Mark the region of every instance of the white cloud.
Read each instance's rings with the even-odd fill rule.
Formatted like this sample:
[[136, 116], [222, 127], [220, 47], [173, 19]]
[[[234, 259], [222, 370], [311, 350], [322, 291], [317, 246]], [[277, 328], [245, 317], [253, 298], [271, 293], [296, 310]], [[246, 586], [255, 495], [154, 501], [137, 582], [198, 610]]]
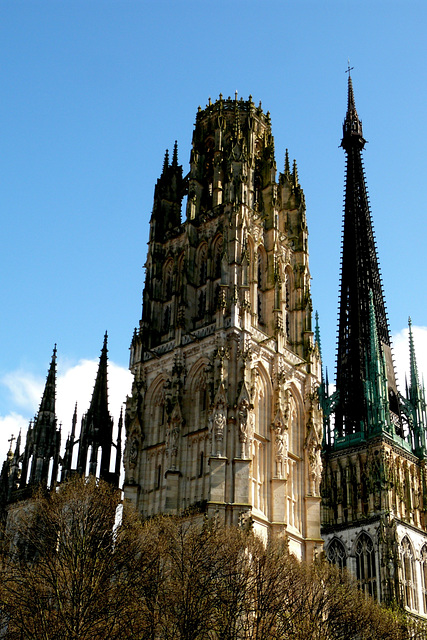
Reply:
[[41, 399], [44, 382], [43, 378], [35, 376], [23, 370], [17, 370], [7, 373], [2, 377], [1, 382], [9, 391], [13, 404], [28, 413], [33, 414], [36, 412]]
[[[62, 424], [64, 436], [71, 430], [72, 418], [76, 402], [78, 406], [78, 427], [82, 416], [88, 410], [94, 386], [99, 361], [82, 360], [76, 365], [70, 367], [58, 374], [57, 387], [57, 396], [56, 409], [58, 422]], [[117, 427], [121, 407], [126, 399], [126, 395], [131, 393], [132, 374], [127, 370], [109, 361], [108, 368], [109, 408]]]
[[[401, 393], [405, 393], [405, 375], [409, 379], [409, 329], [405, 328], [392, 336], [393, 353], [399, 389]], [[417, 364], [420, 381], [427, 380], [427, 327], [419, 326], [412, 326], [412, 330]]]
[[10, 414], [4, 417], [0, 417], [0, 469], [5, 459], [11, 443], [9, 441], [12, 436], [16, 439], [20, 431], [25, 434], [28, 424], [28, 420], [18, 413], [12, 412]]
[[[22, 370], [16, 370], [3, 376], [0, 381], [9, 391], [12, 407], [8, 414], [0, 417], [0, 469], [10, 445], [8, 441], [12, 434], [16, 437], [21, 430], [23, 444], [30, 419], [37, 413], [45, 383], [45, 378], [38, 378]], [[65, 364], [58, 361], [56, 408], [58, 424], [62, 424], [62, 445], [64, 446], [67, 435], [71, 429], [72, 419], [76, 402], [78, 406], [78, 413], [77, 436], [79, 432], [82, 415], [88, 410], [96, 376], [99, 360], [82, 360], [76, 365]], [[131, 390], [132, 376], [128, 370], [110, 361], [108, 367], [109, 407], [116, 429], [121, 408]]]

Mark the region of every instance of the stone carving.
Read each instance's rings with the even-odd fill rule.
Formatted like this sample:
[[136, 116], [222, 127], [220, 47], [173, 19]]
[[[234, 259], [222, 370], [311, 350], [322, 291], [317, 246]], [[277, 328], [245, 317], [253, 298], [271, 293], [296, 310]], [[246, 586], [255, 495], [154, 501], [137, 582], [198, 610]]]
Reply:
[[172, 412], [170, 419], [168, 420], [166, 432], [166, 457], [169, 470], [177, 470], [177, 464], [179, 444], [179, 439], [182, 423], [182, 419], [179, 404], [176, 404]]
[[251, 433], [251, 415], [249, 401], [245, 398], [243, 398], [240, 403], [238, 409], [239, 440], [241, 444], [241, 457], [245, 459], [249, 457], [249, 444]]
[[215, 440], [217, 444], [217, 455], [222, 455], [222, 444], [224, 436], [224, 432], [226, 423], [226, 419], [225, 408], [223, 404], [220, 404], [217, 408], [214, 414], [214, 432]]
[[223, 444], [224, 436], [227, 420], [227, 407], [224, 385], [221, 383], [216, 395], [214, 402], [214, 406], [209, 421], [209, 429], [211, 445], [211, 455], [215, 457], [221, 457], [223, 454]]
[[276, 474], [277, 478], [286, 478], [287, 475], [286, 470], [286, 465], [288, 449], [288, 435], [287, 431], [280, 427], [276, 427], [275, 448]]
[[250, 398], [247, 386], [244, 381], [239, 394], [237, 406], [238, 435], [241, 448], [241, 458], [246, 459], [250, 457], [250, 449], [253, 437], [254, 429], [254, 423], [255, 417], [253, 411], [253, 407], [250, 402]]
[[320, 495], [320, 485], [322, 474], [321, 446], [321, 442], [318, 438], [316, 431], [313, 425], [309, 426], [309, 432], [307, 436], [305, 446], [307, 453], [308, 462], [309, 488], [309, 493], [316, 496]]

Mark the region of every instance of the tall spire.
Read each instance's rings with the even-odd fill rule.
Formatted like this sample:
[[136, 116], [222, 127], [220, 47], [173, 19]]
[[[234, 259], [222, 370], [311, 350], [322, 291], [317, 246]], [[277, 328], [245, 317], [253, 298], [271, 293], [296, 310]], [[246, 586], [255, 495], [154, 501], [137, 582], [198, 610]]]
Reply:
[[104, 337], [104, 341], [100, 356], [98, 369], [89, 409], [82, 419], [77, 468], [78, 473], [83, 474], [87, 473], [98, 476], [107, 481], [112, 482], [116, 480], [110, 472], [111, 449], [113, 445], [112, 437], [113, 429], [113, 420], [110, 415], [108, 405], [108, 383], [107, 374], [108, 366], [107, 331]]
[[410, 381], [409, 387], [406, 391], [407, 397], [405, 404], [406, 414], [409, 419], [409, 425], [413, 432], [415, 447], [417, 455], [424, 457], [426, 453], [426, 434], [427, 420], [425, 394], [424, 384], [420, 384], [412, 329], [412, 323], [411, 318], [408, 319], [409, 331]]
[[[26, 449], [24, 453], [23, 467], [26, 473], [28, 462], [32, 455], [32, 463], [28, 480], [28, 484], [47, 484], [55, 482], [58, 470], [60, 442], [60, 435], [58, 430], [55, 410], [56, 392], [56, 362], [57, 350], [55, 345], [38, 413], [35, 419], [33, 428], [28, 430], [31, 437], [27, 437]], [[25, 476], [22, 481], [25, 483]], [[50, 477], [49, 470], [51, 466]]]
[[368, 433], [370, 429], [370, 420], [365, 393], [366, 367], [366, 356], [371, 340], [370, 301], [371, 291], [378, 343], [386, 360], [388, 395], [392, 421], [398, 434], [402, 436], [397, 388], [391, 353], [391, 344], [379, 266], [361, 153], [365, 143], [362, 132], [362, 125], [356, 110], [352, 80], [349, 73], [347, 111], [343, 126], [343, 136], [341, 144], [346, 153], [346, 175], [343, 231], [337, 361], [337, 389], [339, 397], [336, 409], [335, 429], [338, 438], [352, 435]]
[[341, 145], [346, 151], [350, 147], [356, 146], [362, 150], [367, 140], [363, 139], [362, 123], [358, 116], [355, 104], [354, 94], [352, 81], [349, 68], [348, 73], [348, 94], [347, 111], [343, 126], [343, 137]]

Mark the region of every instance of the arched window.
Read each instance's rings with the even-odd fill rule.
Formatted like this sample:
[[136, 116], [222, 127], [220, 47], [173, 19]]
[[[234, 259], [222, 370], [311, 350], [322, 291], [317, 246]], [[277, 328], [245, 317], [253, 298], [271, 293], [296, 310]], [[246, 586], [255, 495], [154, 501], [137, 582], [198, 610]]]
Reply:
[[163, 328], [162, 326], [163, 333], [165, 333], [169, 332], [170, 327], [171, 323], [171, 306], [170, 304], [166, 304], [164, 308], [163, 323]]
[[184, 276], [185, 256], [183, 252], [178, 259], [177, 272], [177, 282], [176, 289], [177, 291], [179, 295], [180, 293], [184, 283]]
[[187, 424], [188, 424], [189, 431], [192, 431], [204, 428], [207, 424], [207, 419], [209, 400], [207, 380], [206, 369], [206, 364], [200, 363], [198, 367], [194, 370], [194, 374], [189, 376], [190, 383], [188, 396], [190, 404], [188, 408], [191, 419]]
[[258, 248], [257, 257], [257, 281], [258, 289], [261, 290], [264, 288], [265, 280], [265, 257], [262, 250]]
[[215, 244], [214, 250], [214, 254], [213, 275], [215, 280], [221, 278], [221, 266], [223, 250], [223, 242], [222, 237], [219, 237]]
[[301, 411], [298, 411], [298, 407], [297, 402], [293, 394], [289, 391], [289, 406], [288, 404], [290, 430], [289, 437], [289, 447], [291, 452], [297, 456], [302, 457], [303, 455], [303, 431], [301, 423]]
[[200, 248], [198, 254], [197, 264], [198, 270], [198, 286], [202, 286], [206, 284], [207, 278], [207, 245], [203, 244]]
[[206, 290], [204, 289], [199, 292], [198, 299], [198, 307], [197, 311], [198, 315], [197, 316], [198, 319], [202, 319], [204, 317], [206, 310]]
[[214, 138], [210, 137], [206, 139], [205, 146], [205, 166], [204, 164], [206, 182], [208, 195], [211, 198], [213, 194], [214, 167], [214, 153], [215, 143]]
[[263, 292], [265, 288], [266, 282], [266, 258], [264, 250], [259, 246], [257, 253], [257, 309], [258, 321], [260, 324], [264, 324], [266, 320], [266, 315], [264, 307], [264, 299]]
[[173, 264], [172, 260], [168, 260], [165, 265], [163, 271], [163, 291], [165, 300], [170, 300], [172, 296], [173, 290]]
[[165, 431], [166, 415], [165, 406], [164, 383], [162, 380], [157, 386], [153, 393], [150, 410], [150, 415], [147, 423], [147, 433], [146, 433], [148, 444], [152, 445], [163, 441], [165, 437]]
[[292, 306], [292, 295], [293, 279], [292, 270], [288, 266], [285, 271], [285, 327], [286, 337], [289, 342], [291, 339], [291, 321], [290, 314]]
[[409, 539], [406, 535], [402, 541], [400, 546], [402, 578], [404, 601], [405, 606], [412, 610], [418, 610], [418, 605], [416, 583], [415, 565], [413, 548]]
[[375, 554], [373, 542], [370, 536], [366, 533], [362, 532], [357, 541], [355, 550], [356, 560], [356, 576], [360, 584], [360, 588], [366, 593], [375, 598], [377, 597], [376, 574]]
[[261, 368], [257, 373], [255, 386], [254, 403], [254, 418], [255, 418], [251, 468], [252, 480], [252, 505], [257, 509], [268, 516], [268, 492], [267, 490], [270, 477], [270, 471], [268, 463], [269, 445], [267, 439], [269, 436], [269, 428], [271, 420], [271, 416], [270, 403], [272, 395], [267, 376]]
[[420, 555], [421, 576], [423, 600], [424, 614], [427, 614], [427, 543], [422, 547]]
[[327, 557], [330, 563], [337, 565], [341, 569], [346, 568], [346, 563], [347, 557], [344, 545], [336, 538], [334, 538], [329, 545], [327, 551]]

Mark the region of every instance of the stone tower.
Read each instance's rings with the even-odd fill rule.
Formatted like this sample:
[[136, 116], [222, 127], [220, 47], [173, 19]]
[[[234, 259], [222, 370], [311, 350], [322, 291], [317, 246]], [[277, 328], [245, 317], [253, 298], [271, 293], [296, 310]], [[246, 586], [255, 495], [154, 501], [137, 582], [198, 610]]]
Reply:
[[349, 568], [359, 579], [363, 589], [381, 601], [402, 603], [411, 611], [427, 615], [427, 541], [426, 528], [427, 492], [425, 472], [426, 443], [425, 439], [426, 417], [424, 391], [418, 378], [412, 332], [410, 327], [411, 378], [404, 398], [398, 391], [392, 357], [390, 336], [362, 161], [362, 153], [365, 143], [361, 122], [356, 111], [351, 75], [348, 77], [348, 105], [343, 127], [342, 146], [346, 154], [346, 174], [338, 342], [336, 391], [330, 397], [324, 382], [319, 389], [325, 420], [322, 493], [322, 532], [327, 556], [333, 562]]
[[[127, 401], [124, 493], [144, 517], [159, 513], [216, 515], [226, 523], [252, 524], [263, 536], [270, 532], [287, 533], [291, 549], [300, 557], [312, 558], [315, 547], [320, 545], [321, 415], [318, 402], [320, 359], [313, 342], [305, 201], [294, 162], [291, 170], [287, 151], [283, 173], [277, 176], [270, 116], [250, 100], [246, 101], [236, 97], [218, 100], [197, 112], [188, 174], [184, 178], [175, 143], [172, 160], [166, 152], [162, 173], [155, 187], [143, 296], [142, 318], [130, 346], [130, 368], [134, 376], [132, 395]], [[182, 201], [186, 201], [185, 221], [181, 220]]]

